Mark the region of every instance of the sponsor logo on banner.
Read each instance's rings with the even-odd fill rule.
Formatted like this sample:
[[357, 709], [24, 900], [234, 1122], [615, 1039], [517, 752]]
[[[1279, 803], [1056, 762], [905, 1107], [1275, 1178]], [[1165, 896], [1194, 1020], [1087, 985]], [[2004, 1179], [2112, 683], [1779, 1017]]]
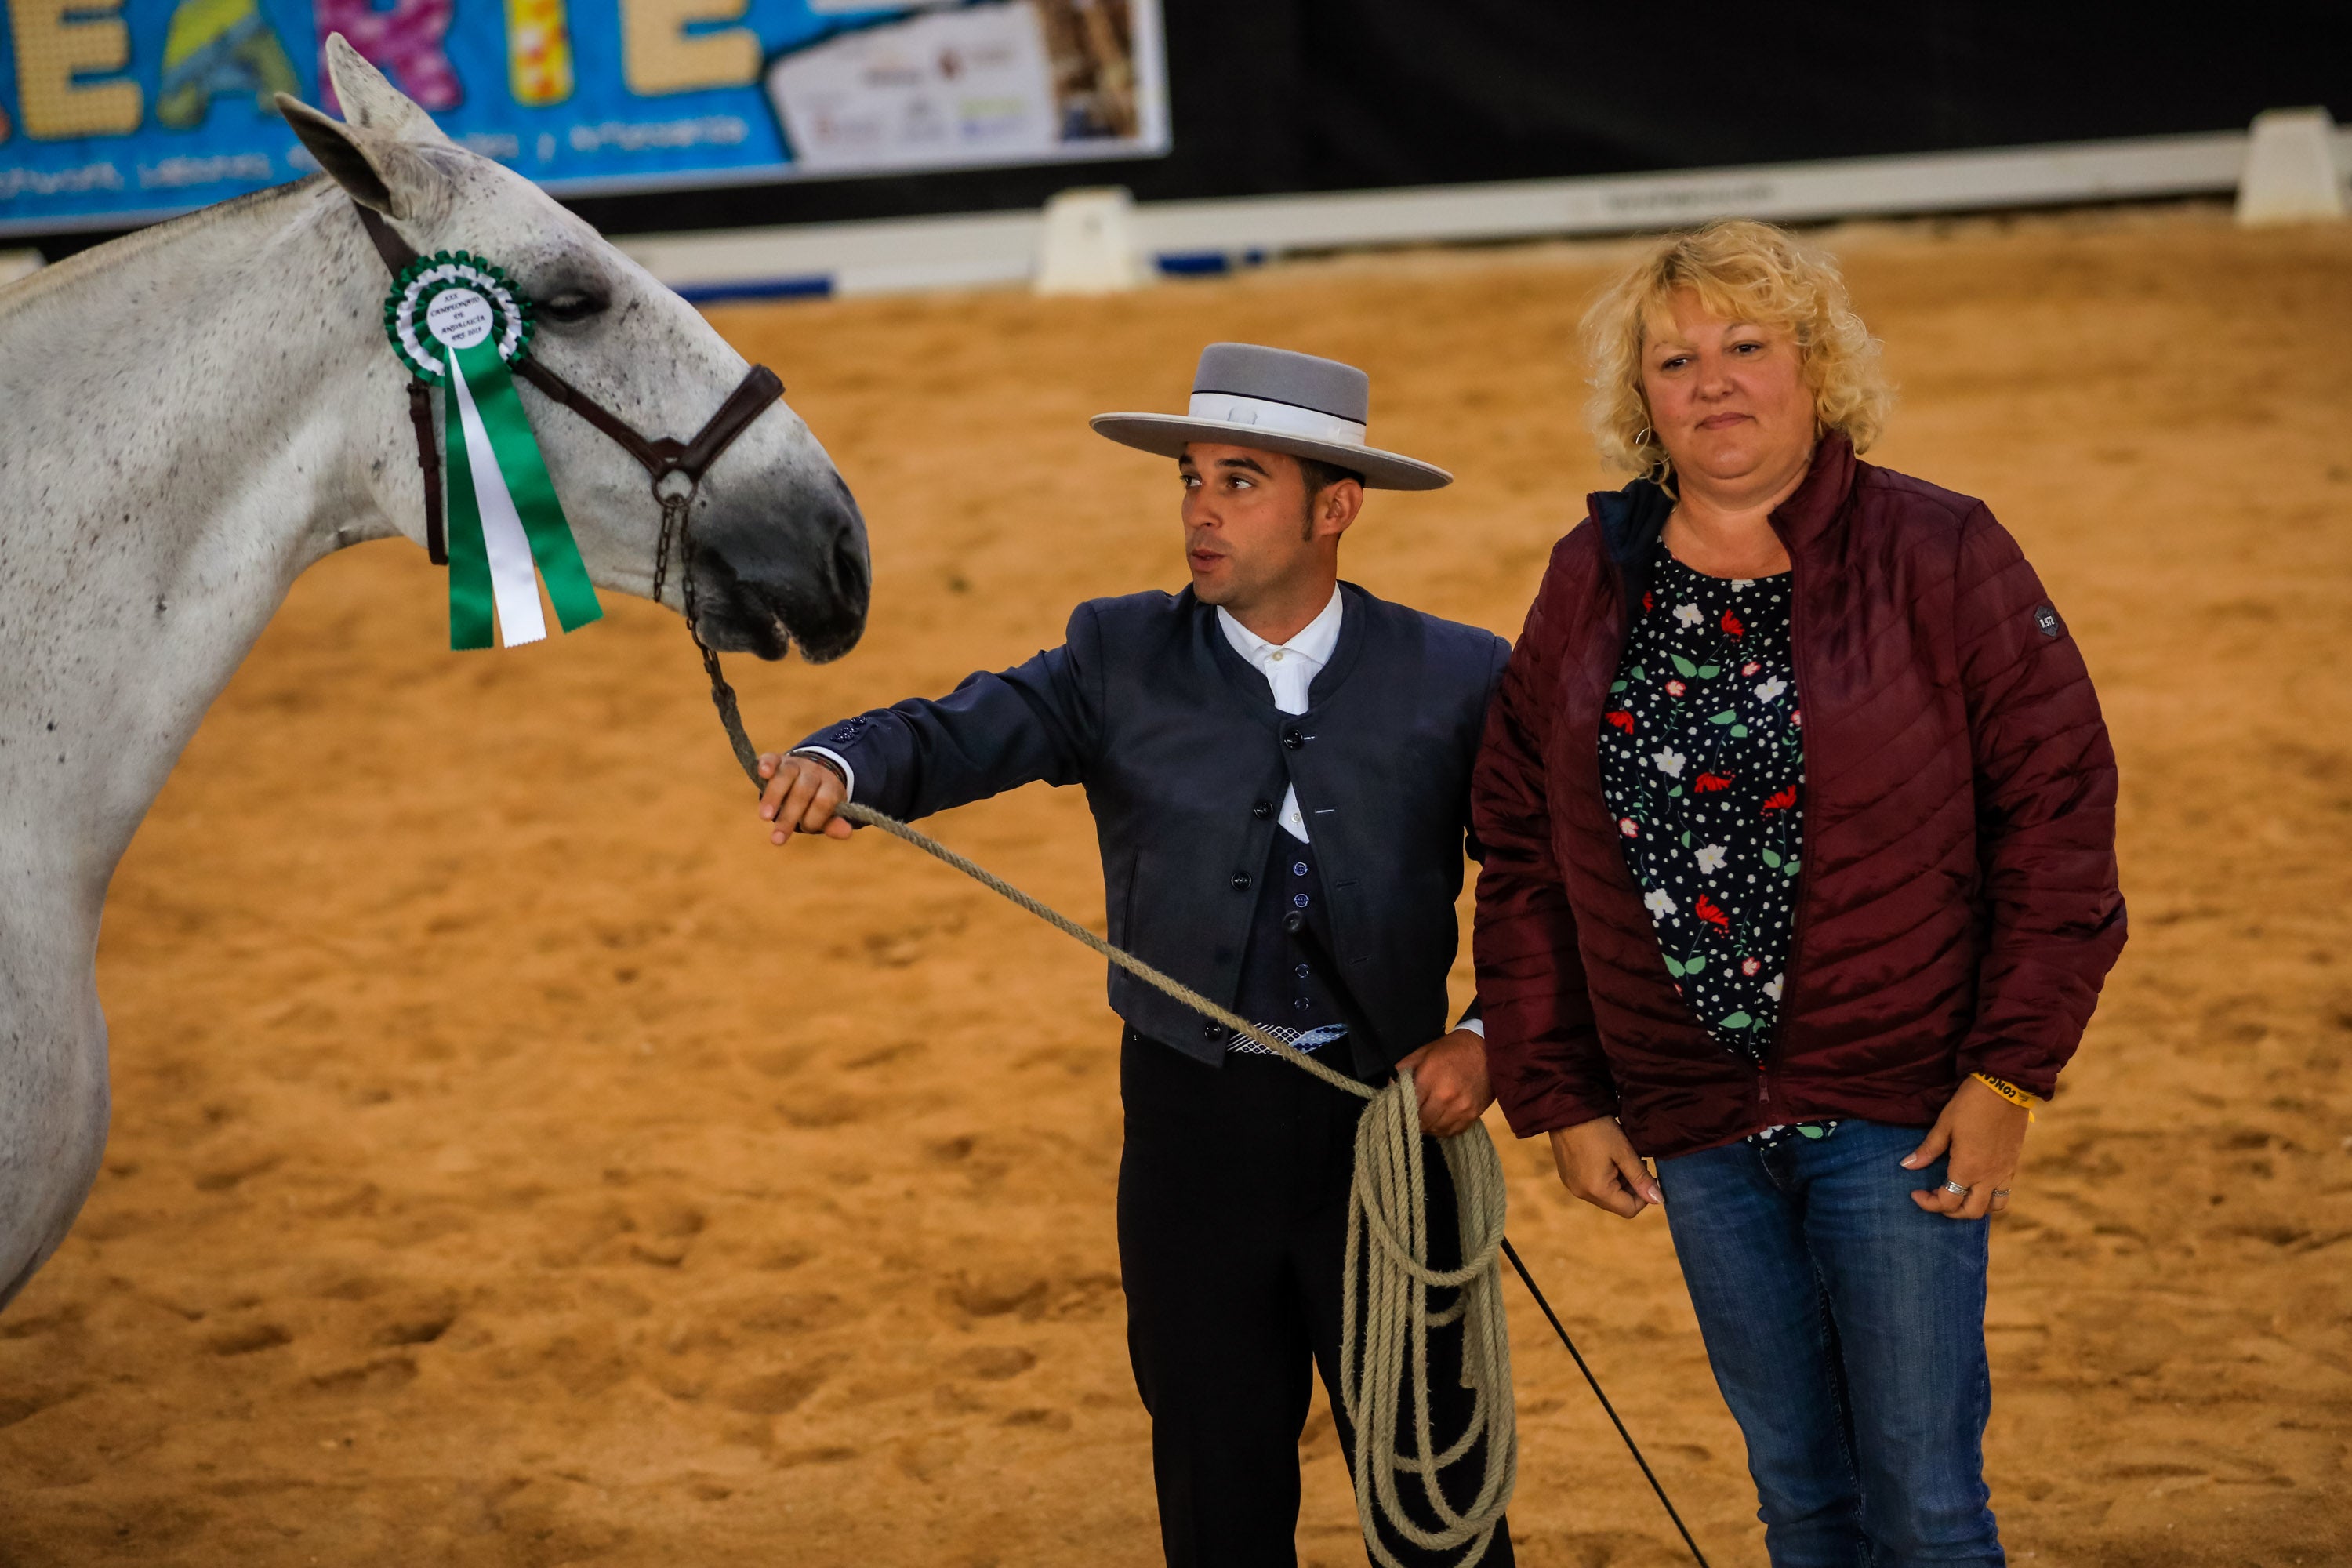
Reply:
[[1034, 5], [1019, 3], [953, 10], [911, 19], [900, 26], [850, 34], [778, 58], [767, 70], [766, 87], [796, 154], [810, 172], [861, 173], [925, 164], [996, 163], [1049, 158], [1061, 138], [1045, 38]]
[[874, 5], [832, 0], [0, 0], [0, 234], [147, 221], [310, 174], [314, 166], [270, 106], [278, 90], [336, 109], [319, 66], [324, 38], [339, 31], [461, 143], [561, 192], [583, 194], [1165, 153], [1170, 147], [1159, 0], [973, 0]]

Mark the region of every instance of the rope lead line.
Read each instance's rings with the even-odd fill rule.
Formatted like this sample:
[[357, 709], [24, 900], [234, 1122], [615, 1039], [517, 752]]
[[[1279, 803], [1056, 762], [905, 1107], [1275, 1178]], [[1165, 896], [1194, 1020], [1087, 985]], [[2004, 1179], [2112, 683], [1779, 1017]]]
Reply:
[[[1483, 1555], [1516, 1488], [1517, 1456], [1509, 1355], [1498, 1266], [1507, 1200], [1503, 1167], [1482, 1122], [1440, 1143], [1457, 1195], [1461, 1268], [1442, 1271], [1429, 1268], [1423, 1140], [1416, 1095], [1409, 1070], [1379, 1091], [1328, 1066], [1132, 955], [923, 833], [861, 804], [844, 802], [836, 814], [899, 838], [972, 879], [1162, 993], [1346, 1093], [1370, 1101], [1358, 1126], [1344, 1265], [1341, 1385], [1346, 1415], [1356, 1436], [1353, 1482], [1367, 1547], [1381, 1568], [1402, 1568], [1377, 1523], [1424, 1552], [1462, 1551], [1458, 1563], [1474, 1563]], [[1469, 1424], [1452, 1447], [1439, 1448], [1431, 1421], [1429, 1331], [1458, 1321], [1463, 1332], [1462, 1384], [1474, 1394]], [[1454, 1509], [1440, 1488], [1440, 1474], [1484, 1442], [1479, 1489], [1465, 1508]], [[1438, 1521], [1433, 1530], [1414, 1520], [1397, 1484], [1400, 1474], [1416, 1478], [1423, 1512]], [[1454, 1295], [1452, 1305], [1433, 1310], [1438, 1293]], [[1400, 1447], [1401, 1427], [1410, 1426], [1411, 1450]]]
[[[1583, 1373], [1700, 1567], [1707, 1562], [1564, 1328], [1504, 1235], [1506, 1192], [1500, 1160], [1481, 1121], [1439, 1144], [1456, 1190], [1462, 1268], [1442, 1273], [1428, 1267], [1423, 1159], [1417, 1097], [1408, 1070], [1380, 1092], [1327, 1066], [1116, 946], [913, 826], [854, 802], [843, 802], [836, 814], [896, 837], [962, 873], [1160, 991], [1344, 1092], [1371, 1101], [1359, 1122], [1344, 1266], [1342, 1389], [1346, 1415], [1357, 1436], [1353, 1484], [1367, 1549], [1380, 1568], [1402, 1568], [1375, 1528], [1376, 1510], [1402, 1538], [1427, 1552], [1464, 1548], [1457, 1563], [1472, 1563], [1484, 1552], [1516, 1489], [1517, 1453], [1507, 1333], [1500, 1293], [1499, 1258], [1505, 1254]], [[665, 505], [653, 596], [658, 602], [676, 533], [689, 631], [712, 684], [712, 697], [738, 762], [757, 792], [766, 787], [734, 693], [698, 633], [686, 499], [674, 501], [656, 493]], [[1428, 1331], [1463, 1322], [1462, 1385], [1474, 1393], [1473, 1416], [1454, 1446], [1434, 1454], [1429, 1404]], [[1454, 1510], [1439, 1489], [1438, 1475], [1483, 1438], [1486, 1438], [1480, 1488], [1466, 1510]], [[1400, 1472], [1414, 1475], [1440, 1529], [1428, 1531], [1407, 1517], [1395, 1481]], [[1402, 1384], [1410, 1369], [1414, 1452], [1407, 1456], [1396, 1447]], [[1455, 1290], [1453, 1305], [1433, 1312], [1431, 1291]], [[1379, 1254], [1368, 1272], [1363, 1253], [1367, 1237]]]
[[[1339, 1089], [1372, 1102], [1360, 1121], [1346, 1255], [1346, 1412], [1357, 1433], [1356, 1490], [1368, 1548], [1381, 1568], [1400, 1568], [1373, 1527], [1374, 1501], [1402, 1536], [1428, 1551], [1465, 1546], [1465, 1563], [1482, 1554], [1516, 1485], [1516, 1435], [1497, 1258], [1503, 1249], [1504, 1184], [1498, 1158], [1481, 1123], [1441, 1143], [1458, 1195], [1462, 1268], [1440, 1273], [1428, 1268], [1422, 1139], [1410, 1073], [1376, 1094], [1118, 949], [910, 826], [852, 803], [840, 815], [893, 834], [969, 876], [1167, 994]], [[784, 390], [772, 372], [754, 365], [692, 440], [650, 439], [534, 359], [523, 360], [518, 374], [619, 445], [646, 469], [661, 515], [650, 598], [660, 604], [674, 561], [678, 570], [681, 608], [736, 760], [756, 791], [764, 790], [758, 757], [716, 653], [702, 638], [691, 516], [702, 477], [721, 454]], [[1463, 1385], [1475, 1394], [1470, 1427], [1450, 1449], [1432, 1454], [1427, 1354], [1428, 1330], [1459, 1321], [1464, 1325]], [[410, 385], [411, 416], [424, 479], [427, 553], [446, 565], [439, 480], [442, 468], [424, 387]], [[1482, 1486], [1466, 1511], [1453, 1510], [1438, 1488], [1437, 1472], [1469, 1451], [1486, 1437]], [[358, 222], [395, 278], [419, 258], [376, 212], [353, 205]], [[1439, 1530], [1427, 1531], [1405, 1516], [1394, 1480], [1400, 1471], [1418, 1476]], [[1399, 1384], [1406, 1368], [1412, 1373], [1413, 1454], [1397, 1452]], [[1433, 1312], [1431, 1291], [1454, 1290], [1454, 1304]], [[1360, 1296], [1364, 1347], [1356, 1351]]]

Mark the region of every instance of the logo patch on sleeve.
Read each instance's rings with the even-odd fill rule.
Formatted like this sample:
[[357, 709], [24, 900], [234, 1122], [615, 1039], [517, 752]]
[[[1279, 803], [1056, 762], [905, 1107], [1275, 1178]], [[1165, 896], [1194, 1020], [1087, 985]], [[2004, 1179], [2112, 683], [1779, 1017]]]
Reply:
[[2052, 605], [2044, 604], [2036, 607], [2032, 613], [2035, 626], [2045, 638], [2055, 639], [2064, 635], [2064, 626]]

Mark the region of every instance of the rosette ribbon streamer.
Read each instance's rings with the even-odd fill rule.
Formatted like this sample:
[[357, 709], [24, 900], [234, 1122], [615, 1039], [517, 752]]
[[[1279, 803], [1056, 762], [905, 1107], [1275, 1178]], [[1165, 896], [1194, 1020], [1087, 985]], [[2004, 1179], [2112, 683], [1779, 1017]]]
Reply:
[[547, 635], [533, 568], [567, 633], [600, 617], [602, 610], [512, 380], [511, 369], [530, 353], [533, 325], [528, 302], [496, 266], [462, 251], [419, 258], [398, 273], [385, 308], [385, 329], [400, 356], [421, 381], [443, 387], [443, 428], [447, 473], [447, 544], [451, 647], [457, 650], [494, 647], [493, 625], [506, 647], [540, 640]]

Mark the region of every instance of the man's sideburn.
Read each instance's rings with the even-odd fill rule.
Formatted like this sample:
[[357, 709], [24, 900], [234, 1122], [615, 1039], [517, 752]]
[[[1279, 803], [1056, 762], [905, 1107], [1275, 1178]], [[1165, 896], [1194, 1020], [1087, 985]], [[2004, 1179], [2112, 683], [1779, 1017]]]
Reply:
[[1344, 480], [1353, 480], [1361, 485], [1361, 476], [1349, 469], [1311, 458], [1293, 457], [1300, 475], [1304, 495], [1303, 540], [1311, 542], [1315, 536], [1317, 511], [1321, 495], [1334, 485]]

